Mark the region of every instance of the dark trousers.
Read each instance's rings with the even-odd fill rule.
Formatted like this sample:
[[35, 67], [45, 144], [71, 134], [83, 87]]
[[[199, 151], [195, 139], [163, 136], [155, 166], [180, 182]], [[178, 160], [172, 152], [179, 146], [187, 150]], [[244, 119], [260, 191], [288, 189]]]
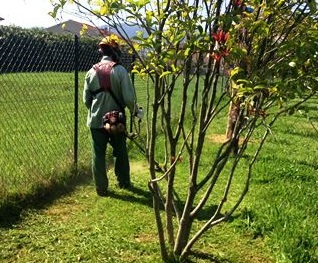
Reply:
[[113, 155], [115, 158], [114, 166], [114, 170], [119, 186], [130, 184], [130, 169], [127, 149], [126, 144], [126, 137], [124, 133], [114, 135], [107, 133], [102, 127], [101, 129], [91, 128], [92, 144], [93, 148], [92, 165], [92, 170], [93, 176], [95, 183], [97, 189], [107, 190], [108, 186], [108, 180], [106, 170], [106, 151], [108, 143], [112, 146], [113, 150]]

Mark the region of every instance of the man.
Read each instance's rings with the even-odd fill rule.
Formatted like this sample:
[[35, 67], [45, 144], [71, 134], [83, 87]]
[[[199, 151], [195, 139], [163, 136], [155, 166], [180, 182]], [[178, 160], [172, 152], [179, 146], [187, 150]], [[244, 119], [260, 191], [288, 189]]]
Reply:
[[[102, 39], [98, 46], [102, 56], [101, 62], [93, 66], [87, 73], [85, 79], [83, 95], [83, 101], [88, 109], [87, 126], [90, 127], [93, 147], [92, 167], [92, 171], [97, 193], [100, 196], [108, 196], [108, 180], [106, 172], [106, 151], [108, 143], [113, 147], [113, 154], [115, 158], [114, 169], [119, 188], [129, 188], [131, 184], [130, 179], [130, 171], [129, 162], [126, 144], [126, 134], [123, 132], [116, 134], [112, 134], [104, 129], [103, 117], [107, 112], [120, 111], [126, 107], [130, 110], [131, 114], [135, 114], [138, 108], [136, 102], [136, 98], [135, 91], [127, 71], [123, 66], [119, 64], [119, 60], [121, 53], [117, 36], [112, 35]], [[99, 66], [106, 66], [111, 64], [111, 69], [109, 74], [110, 78], [110, 87], [111, 91], [102, 90], [101, 75]]]

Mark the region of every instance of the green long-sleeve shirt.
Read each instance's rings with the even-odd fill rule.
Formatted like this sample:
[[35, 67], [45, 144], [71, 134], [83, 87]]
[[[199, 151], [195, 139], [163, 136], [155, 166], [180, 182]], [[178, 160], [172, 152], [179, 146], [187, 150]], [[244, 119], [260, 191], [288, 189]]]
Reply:
[[[94, 128], [103, 128], [103, 117], [105, 113], [114, 110], [120, 110], [120, 106], [116, 103], [109, 92], [100, 92], [95, 96], [91, 93], [100, 89], [100, 85], [98, 76], [95, 69], [91, 68], [87, 73], [85, 79], [83, 94], [83, 101], [88, 109], [87, 126]], [[123, 107], [128, 107], [131, 113], [136, 112], [136, 96], [135, 91], [130, 78], [126, 69], [121, 65], [117, 65], [112, 68], [110, 77], [111, 79], [111, 88], [116, 97], [119, 101]], [[112, 61], [110, 57], [104, 56], [101, 61]]]

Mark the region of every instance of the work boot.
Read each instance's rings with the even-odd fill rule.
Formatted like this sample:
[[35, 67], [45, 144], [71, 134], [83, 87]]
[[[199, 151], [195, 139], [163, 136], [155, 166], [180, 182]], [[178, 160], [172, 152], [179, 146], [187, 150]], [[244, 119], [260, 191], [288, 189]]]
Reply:
[[98, 196], [105, 197], [109, 196], [108, 195], [108, 193], [107, 189], [102, 189], [96, 188], [96, 192]]
[[121, 189], [129, 189], [131, 187], [131, 183], [130, 182], [127, 182], [123, 183], [118, 183], [118, 187]]

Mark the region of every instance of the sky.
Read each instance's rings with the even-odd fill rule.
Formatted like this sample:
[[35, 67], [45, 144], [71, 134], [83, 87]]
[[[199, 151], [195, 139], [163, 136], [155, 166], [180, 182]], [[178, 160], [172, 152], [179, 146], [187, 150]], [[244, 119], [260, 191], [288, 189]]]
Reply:
[[0, 21], [0, 25], [12, 25], [19, 26], [25, 28], [39, 27], [44, 28], [52, 26], [70, 19], [75, 20], [79, 22], [85, 22], [73, 15], [63, 13], [62, 20], [58, 21], [51, 17], [48, 13], [53, 10], [50, 0], [0, 0], [0, 17], [5, 20]]

